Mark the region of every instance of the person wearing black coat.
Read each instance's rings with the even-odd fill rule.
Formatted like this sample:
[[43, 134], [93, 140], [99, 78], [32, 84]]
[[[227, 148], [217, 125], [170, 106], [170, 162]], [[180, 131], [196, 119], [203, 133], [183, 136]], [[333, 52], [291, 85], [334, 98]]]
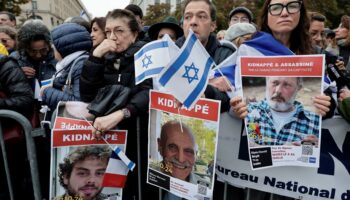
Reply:
[[0, 58], [0, 91], [4, 93], [0, 97], [0, 109], [7, 109], [16, 111], [22, 114], [26, 115], [30, 114], [33, 110], [32, 111], [33, 97], [33, 93], [31, 88], [27, 81], [27, 80], [24, 74], [21, 70], [18, 64], [15, 60], [5, 56]]
[[[134, 55], [145, 43], [138, 40], [138, 35], [140, 28], [134, 15], [129, 10], [116, 9], [109, 12], [106, 17], [106, 25], [105, 29], [106, 37], [98, 47], [94, 50], [92, 54], [84, 64], [80, 81], [80, 92], [81, 100], [85, 102], [92, 102], [88, 107], [89, 111], [96, 116], [93, 125], [92, 131], [96, 138], [100, 138], [104, 132], [113, 128], [128, 130], [126, 154], [132, 161], [136, 162], [136, 168], [131, 172], [129, 172], [125, 188], [123, 190], [123, 199], [127, 200], [132, 199], [137, 199], [138, 195], [149, 196], [146, 194], [139, 194], [138, 189], [138, 177], [141, 176], [141, 181], [144, 191], [150, 191], [145, 181], [147, 166], [147, 125], [148, 123], [147, 116], [149, 100], [149, 91], [152, 87], [152, 81], [149, 79], [137, 85], [135, 83]], [[140, 136], [136, 135], [137, 123], [137, 116], [140, 120]], [[138, 162], [137, 156], [137, 152], [141, 152], [141, 163]], [[142, 143], [139, 149], [137, 145], [137, 136]], [[138, 175], [138, 167], [142, 169], [142, 173]], [[104, 111], [107, 106], [108, 112]], [[106, 100], [107, 97], [113, 99]], [[116, 100], [118, 105], [115, 106]]]
[[[16, 61], [8, 56], [0, 56], [0, 109], [6, 109], [18, 112], [29, 118], [33, 112], [33, 102], [34, 102], [32, 89], [28, 83], [27, 79]], [[22, 184], [30, 178], [26, 175], [30, 172], [24, 169], [29, 169], [26, 154], [25, 141], [15, 137], [13, 132], [17, 132], [17, 128], [20, 127], [14, 120], [7, 118], [1, 118], [2, 132], [4, 138], [11, 139], [9, 140], [5, 140], [6, 145], [7, 159], [10, 168], [11, 174], [12, 187], [14, 190], [15, 199], [33, 198], [30, 196], [34, 192], [26, 190], [29, 186]], [[6, 185], [6, 177], [2, 158], [0, 161], [0, 185], [2, 186]], [[0, 190], [0, 199], [10, 199], [8, 195], [6, 187], [3, 186], [4, 190]], [[9, 132], [5, 131], [9, 129]]]
[[89, 33], [84, 27], [74, 23], [64, 23], [54, 28], [51, 33], [56, 57], [59, 61], [56, 66], [57, 72], [53, 80], [53, 84], [41, 88], [42, 94], [42, 101], [52, 109], [50, 110], [55, 110], [59, 101], [80, 101], [80, 97], [79, 84], [81, 72], [83, 67], [83, 63], [87, 60], [89, 52], [92, 47], [92, 41]]

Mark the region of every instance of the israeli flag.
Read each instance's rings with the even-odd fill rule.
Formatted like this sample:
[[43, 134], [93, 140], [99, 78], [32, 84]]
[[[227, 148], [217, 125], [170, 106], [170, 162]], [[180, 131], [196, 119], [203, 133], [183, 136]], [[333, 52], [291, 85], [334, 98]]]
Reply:
[[[271, 35], [267, 33], [263, 32], [257, 32], [252, 39], [244, 43], [238, 48], [236, 52], [225, 60], [219, 65], [215, 69], [215, 77], [219, 77], [223, 75], [226, 76], [231, 83], [235, 87], [235, 91], [234, 95], [240, 94], [241, 90], [242, 90], [240, 72], [240, 64], [239, 57], [244, 56], [269, 56], [290, 55], [294, 55], [294, 53], [277, 40]], [[216, 70], [220, 67], [220, 71]]]
[[179, 55], [173, 60], [170, 63], [160, 74], [159, 83], [168, 91], [176, 97], [185, 107], [190, 108], [194, 105], [206, 88], [208, 81], [208, 77], [210, 70], [215, 63], [201, 43], [194, 34], [191, 30], [184, 44], [180, 50]]
[[[165, 35], [162, 40], [158, 40], [151, 42], [147, 44], [142, 48], [134, 55], [135, 69], [135, 79], [136, 85], [148, 78], [154, 77], [158, 75], [165, 66], [169, 64], [170, 60], [170, 52], [169, 47], [173, 47], [177, 45], [173, 44], [173, 42], [168, 35]], [[177, 50], [180, 49], [176, 46]]]

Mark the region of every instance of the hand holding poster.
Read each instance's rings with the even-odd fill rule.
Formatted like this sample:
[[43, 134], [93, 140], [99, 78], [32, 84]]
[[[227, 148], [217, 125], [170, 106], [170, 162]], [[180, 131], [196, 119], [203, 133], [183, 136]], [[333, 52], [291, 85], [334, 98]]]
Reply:
[[272, 57], [241, 57], [241, 68], [243, 91], [244, 96], [248, 104], [248, 115], [245, 120], [252, 168], [255, 169], [273, 166], [295, 165], [300, 166], [318, 167], [319, 165], [321, 118], [315, 111], [313, 104], [312, 97], [320, 95], [322, 91], [323, 64], [324, 56], [294, 56]]
[[216, 173], [218, 177], [236, 186], [252, 188], [262, 191], [304, 200], [326, 199], [347, 200], [350, 198], [350, 187], [349, 183], [350, 175], [350, 148], [348, 148], [350, 143], [350, 125], [341, 117], [324, 120], [322, 123], [322, 134], [320, 164], [319, 168], [288, 166], [276, 167], [260, 170], [252, 170], [249, 157], [247, 139], [247, 134], [241, 134], [245, 131], [239, 127], [242, 125], [242, 120], [229, 116], [226, 112], [220, 115], [220, 134], [218, 144], [219, 147], [217, 152]]
[[[50, 199], [55, 199], [59, 200], [68, 199], [102, 199], [106, 200], [111, 199], [118, 200], [122, 198], [122, 188], [126, 180], [128, 169], [126, 165], [117, 156], [112, 153], [113, 149], [110, 147], [119, 148], [125, 152], [125, 147], [127, 135], [127, 131], [121, 130], [115, 130], [107, 131], [104, 136], [104, 140], [96, 140], [93, 136], [91, 122], [84, 119], [92, 119], [86, 108], [87, 104], [80, 102], [60, 102], [57, 109], [57, 115], [52, 133], [52, 140], [50, 192]], [[114, 166], [109, 164], [114, 162]]]
[[147, 182], [151, 184], [163, 188], [171, 193], [165, 193], [166, 197], [173, 195], [188, 199], [212, 199], [213, 184], [217, 137], [219, 122], [219, 113], [220, 103], [212, 100], [199, 100], [192, 109], [180, 108], [176, 107], [175, 99], [172, 95], [154, 91], [151, 91], [150, 98], [150, 122], [149, 145], [149, 161]]

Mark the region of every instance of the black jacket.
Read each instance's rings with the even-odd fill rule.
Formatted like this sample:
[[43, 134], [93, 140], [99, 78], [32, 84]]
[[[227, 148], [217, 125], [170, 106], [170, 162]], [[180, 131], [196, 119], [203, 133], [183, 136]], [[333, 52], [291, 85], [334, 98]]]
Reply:
[[[32, 60], [32, 59], [23, 52], [15, 52], [10, 55], [12, 57], [18, 61], [20, 67], [31, 67], [35, 69], [36, 70], [35, 79], [36, 77], [41, 85], [41, 81], [46, 80], [52, 78], [56, 71], [55, 67], [57, 63], [57, 60], [55, 59], [53, 50], [50, 50], [50, 51], [44, 60], [40, 62]], [[27, 80], [29, 80], [30, 84], [33, 84], [34, 79], [32, 78], [31, 78]]]
[[[121, 85], [130, 89], [130, 95], [126, 106], [130, 111], [132, 116], [136, 116], [140, 112], [145, 113], [148, 111], [149, 91], [152, 87], [152, 83], [151, 78], [135, 86], [134, 54], [146, 43], [141, 41], [137, 41], [128, 48], [124, 53], [115, 55], [108, 55], [103, 58], [99, 58], [92, 56], [84, 63], [80, 81], [80, 90], [81, 100], [85, 102], [91, 102], [96, 96], [98, 90], [108, 85]], [[115, 67], [119, 65], [119, 69]]]
[[0, 109], [7, 109], [16, 111], [26, 115], [33, 111], [32, 106], [34, 100], [33, 97], [33, 93], [31, 88], [23, 72], [16, 61], [14, 59], [7, 57], [0, 57], [0, 89], [6, 97], [2, 95], [0, 97]]
[[[208, 41], [205, 47], [210, 56], [213, 58], [216, 64], [219, 64], [232, 54], [235, 50], [233, 47], [221, 44], [216, 38], [213, 33], [209, 35]], [[208, 84], [205, 93], [206, 98], [212, 99], [221, 100], [221, 112], [223, 112], [228, 111], [230, 107], [229, 103], [230, 99], [225, 92], [220, 92], [219, 90], [212, 86]], [[180, 49], [185, 42], [186, 38], [183, 36], [176, 41], [176, 45], [180, 47]]]

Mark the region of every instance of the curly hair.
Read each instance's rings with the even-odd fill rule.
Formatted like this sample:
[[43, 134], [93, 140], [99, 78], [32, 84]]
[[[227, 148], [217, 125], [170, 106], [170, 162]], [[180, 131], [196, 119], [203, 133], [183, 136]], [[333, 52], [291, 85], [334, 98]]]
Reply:
[[40, 40], [44, 40], [51, 49], [51, 37], [50, 32], [46, 25], [40, 20], [35, 19], [37, 20], [27, 20], [19, 30], [17, 36], [17, 48], [19, 52], [23, 52], [26, 49], [31, 46], [31, 42], [39, 41]]
[[64, 183], [64, 178], [69, 178], [71, 175], [74, 166], [77, 162], [84, 161], [86, 158], [91, 157], [107, 162], [112, 152], [109, 146], [97, 146], [91, 145], [93, 146], [82, 146], [69, 153], [69, 154], [65, 159], [64, 157], [63, 163], [61, 163], [60, 162], [58, 171], [59, 181], [62, 187], [66, 188], [67, 190], [68, 185]]
[[[303, 0], [300, 0], [301, 4], [300, 15], [300, 19], [297, 26], [292, 32], [290, 38], [290, 50], [299, 55], [306, 54], [311, 54], [312, 51], [311, 40], [308, 32], [310, 24], [309, 20]], [[261, 11], [261, 16], [258, 18], [260, 19], [259, 23], [259, 27], [260, 31], [263, 31], [272, 34], [272, 32], [268, 24], [268, 15], [269, 11], [268, 11], [271, 0], [266, 0]]]

